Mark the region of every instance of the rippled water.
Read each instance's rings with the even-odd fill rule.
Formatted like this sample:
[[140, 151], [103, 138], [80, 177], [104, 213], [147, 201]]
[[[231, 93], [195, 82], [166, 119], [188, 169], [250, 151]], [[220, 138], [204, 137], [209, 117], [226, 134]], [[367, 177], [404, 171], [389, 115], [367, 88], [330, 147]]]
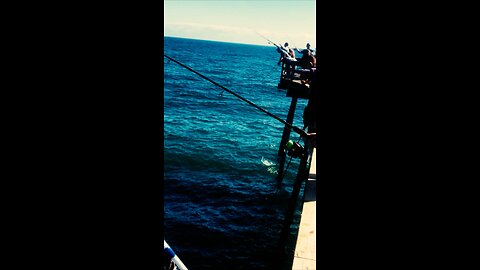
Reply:
[[[277, 153], [284, 126], [279, 122], [194, 74], [165, 58], [164, 65], [164, 212], [165, 238], [189, 269], [272, 269], [272, 261], [276, 260], [272, 251], [276, 246], [279, 238], [289, 193], [298, 165], [294, 159], [288, 170], [282, 190], [276, 194]], [[274, 47], [238, 44], [165, 37], [164, 52], [168, 55], [180, 61], [281, 118], [286, 119], [291, 99], [286, 97], [284, 91], [277, 89], [281, 67], [276, 66], [279, 56]], [[294, 124], [303, 127], [302, 115], [307, 101], [299, 99]], [[297, 140], [298, 136], [293, 132], [291, 138]]]

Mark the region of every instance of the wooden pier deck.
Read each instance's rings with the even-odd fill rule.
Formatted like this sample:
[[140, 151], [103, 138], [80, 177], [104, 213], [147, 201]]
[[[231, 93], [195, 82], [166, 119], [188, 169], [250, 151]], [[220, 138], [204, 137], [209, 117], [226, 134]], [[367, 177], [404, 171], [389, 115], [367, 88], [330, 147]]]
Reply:
[[309, 177], [305, 186], [305, 194], [298, 235], [295, 250], [292, 270], [309, 270], [316, 269], [316, 148], [314, 148], [312, 156], [309, 174]]

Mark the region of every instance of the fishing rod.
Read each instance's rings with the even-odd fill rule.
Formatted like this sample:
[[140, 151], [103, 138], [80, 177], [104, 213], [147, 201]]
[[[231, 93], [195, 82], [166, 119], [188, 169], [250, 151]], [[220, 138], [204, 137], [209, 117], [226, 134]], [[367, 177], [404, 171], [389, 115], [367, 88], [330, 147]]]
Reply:
[[279, 46], [272, 41], [267, 38], [261, 34], [257, 32], [256, 33], [265, 39], [270, 43], [271, 43], [277, 47], [277, 48], [279, 47], [281, 46]]
[[292, 129], [301, 136], [305, 137], [315, 135], [313, 134], [308, 134], [303, 130], [297, 127], [292, 125], [284, 120], [273, 114], [264, 109], [250, 101], [230, 90], [216, 82], [196, 71], [184, 64], [164, 54], [164, 57], [174, 62], [199, 76], [208, 81], [233, 95], [252, 106], [256, 108], [277, 120]]
[[270, 43], [277, 47], [277, 49], [281, 50], [288, 55], [289, 55], [289, 52], [287, 51], [286, 50], [283, 46], [280, 46], [275, 43], [269, 39], [257, 32], [256, 33], [268, 41], [268, 43]]

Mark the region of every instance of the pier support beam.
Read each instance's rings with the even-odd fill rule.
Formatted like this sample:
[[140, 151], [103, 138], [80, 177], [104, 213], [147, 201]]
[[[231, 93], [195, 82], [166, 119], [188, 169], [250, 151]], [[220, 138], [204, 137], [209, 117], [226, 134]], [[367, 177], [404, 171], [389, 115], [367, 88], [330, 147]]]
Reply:
[[300, 190], [302, 185], [308, 177], [308, 170], [307, 165], [309, 156], [307, 148], [303, 151], [305, 151], [305, 155], [301, 158], [300, 163], [290, 199], [288, 203], [287, 209], [285, 215], [284, 222], [278, 245], [278, 249], [280, 253], [285, 259], [289, 259], [286, 248], [290, 236], [291, 230], [291, 226], [295, 215], [295, 211], [297, 208]]
[[[286, 154], [285, 150], [285, 146], [288, 141], [292, 129], [285, 125], [283, 132], [282, 138], [280, 144], [278, 155], [278, 159], [279, 163], [280, 166], [278, 171], [277, 180], [280, 184], [283, 178], [284, 169]], [[287, 117], [287, 118], [286, 122], [292, 125], [297, 103], [297, 97], [292, 97], [292, 99]]]

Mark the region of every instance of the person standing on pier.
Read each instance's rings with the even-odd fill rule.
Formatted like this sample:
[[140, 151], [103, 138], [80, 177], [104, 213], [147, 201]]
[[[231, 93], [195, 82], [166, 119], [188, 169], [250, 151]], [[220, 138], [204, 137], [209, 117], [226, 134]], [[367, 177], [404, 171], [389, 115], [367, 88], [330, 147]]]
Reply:
[[289, 46], [288, 42], [285, 42], [284, 47], [283, 45], [282, 50], [278, 49], [276, 50], [279, 51], [281, 55], [279, 60], [278, 65], [286, 58], [291, 58], [295, 59], [295, 53], [293, 49], [289, 48]]
[[300, 60], [300, 66], [304, 69], [308, 69], [315, 68], [316, 66], [316, 58], [313, 56], [311, 51], [309, 50], [303, 50], [302, 54], [303, 54], [302, 58]]
[[285, 77], [290, 76], [294, 67], [291, 63], [291, 61], [296, 61], [295, 54], [294, 50], [288, 47], [288, 42], [285, 42], [284, 47], [283, 45], [280, 49], [277, 45], [277, 50], [280, 54], [280, 58], [278, 62], [278, 66], [279, 65], [283, 62], [285, 63], [285, 69], [282, 69], [282, 77]]
[[[313, 55], [314, 51], [313, 49], [310, 49], [310, 43], [307, 43], [306, 45], [306, 49], [304, 49], [310, 51], [310, 53], [312, 53]], [[297, 48], [294, 49], [298, 51], [296, 52], [303, 53], [304, 50], [300, 50]]]

